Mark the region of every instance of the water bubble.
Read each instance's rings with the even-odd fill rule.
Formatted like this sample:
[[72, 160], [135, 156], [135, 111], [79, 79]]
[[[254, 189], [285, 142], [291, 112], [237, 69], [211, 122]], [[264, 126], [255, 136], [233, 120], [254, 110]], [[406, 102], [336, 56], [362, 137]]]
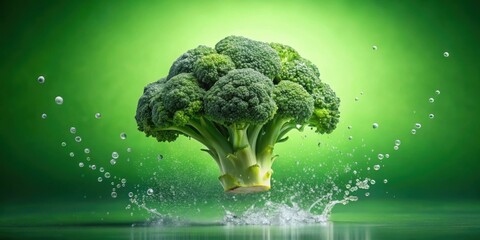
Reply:
[[120, 138], [123, 140], [125, 140], [127, 138], [127, 134], [123, 132], [120, 134]]
[[102, 177], [98, 177], [97, 180], [98, 182], [102, 182], [103, 180], [103, 178]]
[[96, 170], [96, 165], [92, 165], [91, 168], [92, 170]]
[[75, 139], [76, 142], [81, 142], [82, 140], [80, 136], [76, 136]]
[[368, 192], [366, 192], [365, 195], [367, 197], [371, 194]]
[[396, 141], [395, 139], [395, 145], [398, 146], [401, 144], [401, 141], [397, 139]]
[[363, 95], [365, 93], [362, 91], [361, 90], [360, 95]]
[[63, 147], [65, 147], [67, 145], [66, 142], [62, 142], [61, 145]]
[[356, 96], [354, 100], [356, 101], [359, 101], [359, 98], [357, 97]]
[[433, 98], [429, 98], [429, 102], [432, 103], [434, 103], [435, 99]]
[[112, 157], [113, 159], [117, 159], [119, 156], [120, 155], [116, 152], [112, 152]]
[[440, 95], [440, 90], [437, 90], [436, 89], [435, 94]]
[[376, 183], [376, 181], [372, 179], [371, 181], [370, 179], [370, 184], [373, 185], [377, 184]]
[[112, 175], [108, 172], [105, 172], [104, 176], [106, 177], [104, 178], [110, 178], [111, 176]]
[[116, 198], [117, 197], [117, 193], [116, 192], [112, 192], [111, 195], [112, 198]]
[[70, 152], [69, 155], [70, 157], [74, 157], [76, 155], [72, 152]]
[[111, 159], [110, 162], [111, 165], [115, 165], [116, 164], [116, 160], [115, 159]]
[[127, 150], [127, 152], [132, 152], [132, 148], [130, 147], [128, 147]]
[[70, 133], [75, 134], [76, 132], [76, 128], [75, 127], [71, 127], [70, 129]]
[[125, 178], [122, 178], [121, 181], [122, 184], [125, 184], [127, 182]]
[[42, 84], [45, 83], [45, 77], [43, 76], [39, 76], [37, 79], [38, 83]]
[[45, 113], [44, 112], [41, 116], [42, 119], [46, 119], [47, 118], [47, 114]]
[[386, 180], [385, 178], [383, 181], [384, 184], [387, 184], [388, 182], [387, 178]]
[[389, 154], [385, 154], [385, 158], [389, 159], [388, 158], [391, 156]]
[[429, 118], [432, 119], [434, 118], [434, 114], [429, 114]]
[[384, 156], [383, 154], [378, 154], [378, 159], [381, 160], [385, 157]]
[[353, 138], [353, 136], [349, 136], [348, 139], [348, 140], [352, 140]]
[[56, 98], [55, 96], [55, 103], [59, 105], [62, 105], [64, 101], [62, 97], [61, 96], [57, 96]]
[[380, 165], [374, 165], [374, 170], [378, 171], [380, 169]]
[[89, 161], [92, 159], [89, 157], [87, 157], [86, 160]]
[[394, 148], [393, 146], [394, 150], [398, 150], [399, 148], [399, 146], [394, 146]]
[[100, 166], [99, 171], [103, 173], [105, 170], [102, 166], [101, 168]]
[[416, 133], [416, 129], [412, 129], [411, 132], [414, 136]]
[[373, 45], [372, 48], [373, 50], [377, 50], [379, 48], [375, 45]]
[[96, 119], [100, 119], [102, 117], [101, 113], [95, 113], [95, 117]]
[[162, 154], [159, 154], [157, 157], [158, 160], [163, 160], [163, 158], [164, 158]]
[[379, 124], [377, 123], [373, 123], [372, 125], [373, 129], [375, 129], [379, 127]]
[[348, 130], [352, 129], [352, 126], [348, 126], [347, 129], [350, 129]]
[[416, 123], [415, 126], [417, 129], [421, 128], [422, 125], [420, 123]]
[[80, 168], [83, 168], [84, 167], [84, 163], [82, 162], [80, 162], [79, 165]]
[[134, 196], [133, 192], [129, 192], [128, 195], [130, 198]]
[[90, 153], [90, 149], [89, 148], [85, 148], [84, 151], [87, 155], [88, 154]]
[[443, 55], [445, 57], [449, 57], [449, 52], [444, 52]]
[[154, 192], [153, 189], [149, 188], [147, 191], [147, 195], [151, 195], [149, 196], [153, 195]]

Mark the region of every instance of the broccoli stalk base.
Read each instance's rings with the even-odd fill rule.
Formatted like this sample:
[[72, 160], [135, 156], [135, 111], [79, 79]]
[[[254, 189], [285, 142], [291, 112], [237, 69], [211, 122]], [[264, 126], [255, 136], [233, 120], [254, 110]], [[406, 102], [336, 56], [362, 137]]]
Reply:
[[261, 168], [257, 163], [247, 168], [242, 171], [237, 171], [234, 173], [227, 173], [219, 177], [219, 179], [225, 191], [225, 192], [236, 193], [248, 193], [268, 191], [270, 188], [270, 181], [272, 173], [271, 169], [266, 170]]

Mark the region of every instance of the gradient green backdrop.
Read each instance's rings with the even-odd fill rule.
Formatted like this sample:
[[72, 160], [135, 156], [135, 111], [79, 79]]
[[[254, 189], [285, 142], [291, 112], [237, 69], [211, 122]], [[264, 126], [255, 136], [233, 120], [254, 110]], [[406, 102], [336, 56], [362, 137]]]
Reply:
[[[90, 147], [95, 164], [107, 166], [111, 152], [117, 150], [121, 156], [119, 162], [110, 172], [128, 179], [129, 183], [145, 184], [158, 165], [174, 184], [187, 185], [200, 180], [207, 193], [220, 194], [221, 188], [217, 181], [218, 171], [207, 155], [199, 151], [200, 145], [183, 138], [173, 144], [158, 143], [137, 131], [134, 118], [137, 101], [145, 85], [166, 75], [171, 64], [180, 54], [200, 44], [211, 46], [227, 35], [241, 35], [258, 40], [290, 44], [319, 67], [323, 80], [331, 85], [342, 100], [342, 118], [337, 131], [328, 137], [310, 133], [291, 133], [292, 140], [278, 146], [276, 150], [281, 156], [274, 166], [277, 179], [302, 174], [302, 168], [334, 159], [330, 147], [335, 146], [346, 151], [362, 144], [361, 138], [376, 152], [388, 152], [393, 156], [374, 177], [379, 181], [388, 177], [388, 185], [378, 184], [371, 190], [372, 198], [429, 199], [478, 199], [480, 195], [479, 126], [478, 94], [480, 89], [479, 10], [474, 1], [248, 1], [18, 1], [2, 2], [0, 8], [0, 41], [1, 103], [0, 158], [1, 208], [7, 209], [10, 203], [73, 202], [110, 195], [110, 186], [96, 183], [97, 175], [77, 164], [85, 158], [80, 149]], [[68, 130], [72, 126], [76, 126], [83, 143], [76, 144]], [[424, 125], [414, 137], [410, 130], [417, 121]], [[402, 139], [401, 150], [393, 152], [393, 140]], [[64, 96], [65, 103], [60, 106], [53, 103], [56, 95]], [[46, 76], [46, 83], [40, 86], [35, 79], [40, 75]], [[120, 132], [127, 132], [128, 138], [123, 142], [119, 137]], [[154, 158], [158, 153], [166, 156], [160, 163]], [[373, 122], [381, 124], [377, 130], [370, 129]], [[430, 96], [436, 96], [435, 104], [427, 103]], [[74, 160], [67, 155], [71, 150], [77, 154]], [[426, 117], [431, 111], [436, 117], [432, 121]], [[94, 119], [95, 112], [103, 113], [101, 119]], [[69, 144], [65, 149], [59, 145], [63, 140]], [[354, 161], [365, 161], [359, 153]], [[128, 146], [134, 149], [129, 155], [125, 150]], [[450, 57], [443, 57], [443, 51], [449, 51]], [[49, 115], [45, 120], [40, 117], [43, 112]], [[438, 97], [434, 93], [436, 88], [442, 92]], [[352, 141], [346, 140], [350, 134], [354, 137]], [[372, 45], [377, 45], [379, 50], [372, 50]], [[127, 154], [132, 162], [125, 162]], [[141, 161], [143, 167], [136, 169]]]

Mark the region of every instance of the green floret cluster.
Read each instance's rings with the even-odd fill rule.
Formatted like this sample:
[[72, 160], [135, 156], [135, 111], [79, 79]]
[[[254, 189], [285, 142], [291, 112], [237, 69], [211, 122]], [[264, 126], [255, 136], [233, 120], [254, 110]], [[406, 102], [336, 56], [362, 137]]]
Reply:
[[307, 125], [320, 134], [330, 133], [335, 129], [339, 119], [339, 99], [329, 85], [321, 81], [318, 69], [313, 63], [303, 57], [290, 46], [277, 43], [265, 43], [238, 36], [229, 36], [220, 41], [212, 48], [201, 45], [182, 54], [172, 65], [167, 77], [147, 85], [139, 101], [135, 118], [140, 131], [161, 141], [174, 141], [181, 135], [188, 136], [204, 145], [204, 150], [216, 161], [221, 173], [219, 179], [225, 191], [236, 193], [246, 193], [270, 190], [270, 179], [273, 172], [272, 165], [276, 157], [273, 153], [275, 144], [286, 141], [288, 132], [294, 129], [301, 130]]

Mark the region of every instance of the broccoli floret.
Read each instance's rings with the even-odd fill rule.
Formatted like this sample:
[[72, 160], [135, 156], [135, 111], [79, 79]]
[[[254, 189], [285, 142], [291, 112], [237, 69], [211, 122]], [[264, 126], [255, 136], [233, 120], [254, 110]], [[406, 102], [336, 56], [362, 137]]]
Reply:
[[244, 37], [236, 36], [229, 36], [217, 43], [215, 47], [217, 52], [228, 56], [232, 59], [237, 69], [247, 68], [251, 68], [272, 79], [277, 75], [280, 70], [280, 59], [276, 51], [266, 43], [252, 40]]
[[205, 97], [205, 112], [211, 119], [222, 124], [228, 125], [235, 124], [245, 125], [252, 124], [261, 124], [270, 119], [275, 114], [276, 106], [272, 98], [273, 84], [270, 79], [258, 72], [252, 69], [239, 69], [231, 71], [217, 82], [213, 86], [207, 93]]
[[326, 133], [331, 133], [335, 129], [337, 124], [339, 121], [340, 114], [339, 111], [340, 99], [336, 96], [335, 92], [331, 89], [329, 85], [325, 83], [319, 82], [318, 87], [314, 89], [314, 91], [312, 95], [314, 99], [314, 113], [309, 121], [309, 125], [316, 128], [316, 132], [323, 134]]
[[227, 74], [231, 70], [235, 69], [235, 66], [230, 57], [220, 54], [211, 54], [209, 55], [205, 55], [195, 62], [193, 70], [194, 74], [207, 90], [221, 77]]
[[287, 133], [294, 129], [302, 130], [306, 126], [311, 126], [318, 133], [330, 133], [334, 130], [339, 119], [339, 99], [328, 85], [320, 81], [317, 67], [308, 60], [303, 58], [292, 48], [286, 45], [275, 43], [269, 44], [236, 36], [230, 36], [217, 43], [216, 50], [203, 46], [190, 50], [175, 61], [167, 77], [146, 86], [139, 101], [135, 118], [140, 131], [161, 141], [174, 141], [180, 135], [191, 137], [205, 146], [204, 150], [215, 160], [221, 172], [220, 181], [226, 191], [236, 193], [245, 193], [269, 190], [273, 163], [276, 157], [273, 153], [275, 144], [288, 140]]
[[180, 56], [172, 65], [170, 69], [169, 73], [167, 77], [167, 80], [181, 73], [190, 73], [193, 71], [194, 63], [203, 56], [211, 54], [216, 53], [214, 49], [203, 45], [201, 45], [196, 48], [189, 50], [185, 53]]

